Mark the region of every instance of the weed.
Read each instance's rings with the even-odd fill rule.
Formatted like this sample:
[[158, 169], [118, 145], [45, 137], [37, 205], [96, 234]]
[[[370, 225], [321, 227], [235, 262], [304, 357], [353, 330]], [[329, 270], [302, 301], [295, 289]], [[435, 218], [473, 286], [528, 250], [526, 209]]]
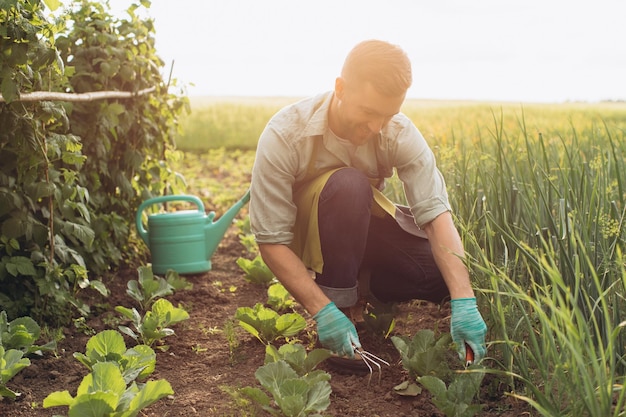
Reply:
[[92, 336], [96, 334], [96, 330], [87, 324], [85, 317], [81, 316], [73, 320], [74, 327], [80, 332], [87, 336]]
[[203, 347], [198, 343], [193, 346], [192, 347], [192, 351], [197, 354], [199, 354], [207, 351], [209, 349]]
[[236, 363], [236, 353], [240, 345], [239, 337], [236, 331], [236, 321], [233, 319], [228, 319], [224, 324], [223, 334], [226, 339], [228, 345], [229, 353], [229, 363], [232, 365]]

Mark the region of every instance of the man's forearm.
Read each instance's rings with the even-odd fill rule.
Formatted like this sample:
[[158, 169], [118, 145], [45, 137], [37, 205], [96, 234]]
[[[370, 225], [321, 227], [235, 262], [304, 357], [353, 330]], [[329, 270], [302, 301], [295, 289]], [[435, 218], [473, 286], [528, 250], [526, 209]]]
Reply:
[[305, 266], [288, 246], [280, 244], [259, 244], [260, 253], [264, 261], [276, 277], [292, 296], [307, 310], [309, 314], [314, 315], [321, 309], [330, 302], [330, 301], [311, 277]]
[[430, 241], [433, 255], [447, 285], [451, 298], [462, 298], [475, 296], [471, 285], [467, 268], [464, 262], [464, 249], [460, 237], [449, 212], [445, 212], [424, 227]]

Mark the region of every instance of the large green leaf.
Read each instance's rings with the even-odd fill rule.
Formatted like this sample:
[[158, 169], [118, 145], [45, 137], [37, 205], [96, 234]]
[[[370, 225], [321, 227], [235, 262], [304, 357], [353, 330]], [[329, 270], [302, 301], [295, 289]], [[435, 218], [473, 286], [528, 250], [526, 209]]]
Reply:
[[244, 330], [248, 332], [255, 337], [262, 343], [267, 343], [267, 342], [261, 335], [257, 328], [252, 325], [240, 320], [239, 324]]
[[93, 365], [93, 371], [82, 380], [77, 390], [77, 396], [85, 394], [89, 394], [100, 391], [109, 392], [113, 393], [118, 399], [123, 395], [126, 388], [126, 383], [125, 383], [119, 368], [115, 363], [107, 362], [100, 362]]
[[268, 407], [271, 400], [269, 396], [259, 388], [255, 387], [243, 387], [239, 391], [249, 398], [254, 402], [259, 404], [264, 407]]
[[74, 399], [69, 392], [70, 391], [64, 390], [66, 391], [57, 391], [49, 394], [43, 401], [43, 407], [46, 408], [58, 406], [70, 406], [74, 401]]
[[119, 398], [116, 394], [112, 392], [99, 391], [93, 393], [78, 395], [74, 400], [69, 409], [68, 417], [108, 417], [115, 409]]
[[7, 236], [9, 238], [18, 238], [23, 236], [25, 232], [26, 228], [22, 219], [17, 217], [11, 217], [3, 221], [1, 230], [3, 235]]
[[156, 364], [156, 355], [153, 349], [146, 345], [138, 345], [128, 350], [127, 350], [123, 356], [123, 376], [127, 384], [128, 383], [135, 379], [141, 380], [146, 378], [154, 372]]
[[125, 317], [133, 321], [134, 322], [138, 322], [141, 320], [141, 316], [137, 310], [133, 308], [129, 308], [121, 306], [115, 306], [115, 311], [121, 314]]
[[262, 386], [275, 396], [280, 393], [280, 387], [285, 380], [297, 378], [297, 374], [286, 362], [281, 360], [282, 361], [274, 362], [259, 367], [255, 373], [255, 376]]
[[304, 380], [298, 379], [288, 379], [282, 382], [278, 395], [274, 395], [274, 399], [285, 416], [294, 417], [304, 415], [304, 410], [306, 409], [309, 385]]
[[91, 227], [89, 226], [67, 221], [63, 225], [63, 231], [66, 235], [71, 236], [76, 238], [84, 244], [89, 247], [91, 246], [95, 238], [95, 233]]
[[318, 381], [311, 387], [308, 393], [307, 406], [306, 404], [305, 412], [309, 413], [312, 412], [320, 412], [326, 410], [330, 405], [330, 395], [332, 391], [330, 383], [327, 381]]
[[0, 86], [0, 92], [2, 96], [7, 103], [11, 103], [11, 102], [19, 97], [17, 83], [10, 77], [4, 77]]
[[173, 395], [174, 392], [169, 382], [165, 380], [158, 380], [156, 381], [148, 381], [139, 391], [131, 401], [127, 412], [120, 415], [120, 417], [129, 417], [136, 416], [140, 410], [169, 395]]
[[22, 351], [14, 349], [6, 350], [0, 346], [0, 383], [4, 385], [19, 372], [30, 365], [30, 360], [23, 357], [24, 353]]
[[456, 374], [456, 379], [448, 386], [448, 396], [449, 400], [458, 403], [463, 403], [470, 404], [480, 389], [481, 383], [484, 377], [484, 372], [462, 372], [464, 373]]
[[39, 200], [46, 197], [53, 195], [55, 188], [55, 184], [43, 181], [39, 181], [28, 185], [26, 190], [31, 198], [34, 200]]
[[86, 345], [86, 353], [88, 357], [94, 361], [117, 361], [126, 352], [126, 345], [123, 337], [117, 330], [104, 330], [90, 338]]
[[4, 323], [0, 325], [0, 342], [6, 349], [17, 349], [21, 350], [25, 353], [31, 353], [38, 348], [31, 349], [40, 336], [40, 327], [32, 318], [27, 316], [17, 318], [9, 323], [6, 323], [6, 313], [2, 312], [3, 316], [0, 320]]
[[281, 336], [286, 336], [288, 337], [296, 335], [306, 327], [306, 321], [303, 316], [298, 313], [287, 313], [280, 316], [276, 321], [276, 328], [278, 332]]
[[312, 371], [317, 365], [321, 363], [327, 359], [332, 355], [330, 350], [326, 349], [319, 348], [311, 351], [308, 354], [303, 365], [303, 370], [308, 373]]
[[436, 377], [432, 376], [423, 376], [418, 378], [418, 382], [425, 386], [431, 394], [435, 397], [445, 397], [447, 392], [446, 384], [440, 379]]
[[163, 298], [158, 300], [153, 304], [151, 312], [158, 318], [160, 325], [172, 325], [177, 323], [181, 321], [189, 319], [189, 313], [182, 308], [174, 307], [171, 302]]
[[442, 335], [440, 338], [436, 339], [432, 330], [426, 329], [422, 329], [416, 333], [412, 339], [401, 336], [392, 336], [392, 342], [401, 355], [403, 367], [409, 371], [412, 376], [420, 376], [431, 375], [444, 376], [450, 372], [446, 359], [446, 355], [451, 339], [448, 333]]

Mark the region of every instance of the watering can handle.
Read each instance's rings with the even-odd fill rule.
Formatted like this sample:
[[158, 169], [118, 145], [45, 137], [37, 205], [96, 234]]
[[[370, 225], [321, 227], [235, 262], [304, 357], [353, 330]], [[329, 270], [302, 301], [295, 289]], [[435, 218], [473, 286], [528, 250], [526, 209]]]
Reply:
[[203, 203], [198, 197], [191, 195], [165, 195], [167, 196], [162, 196], [151, 198], [143, 202], [138, 208], [136, 216], [136, 226], [139, 235], [145, 243], [148, 243], [148, 232], [145, 228], [142, 221], [142, 215], [144, 210], [151, 205], [174, 201], [185, 201], [193, 203], [198, 207], [198, 211], [204, 214], [205, 209]]

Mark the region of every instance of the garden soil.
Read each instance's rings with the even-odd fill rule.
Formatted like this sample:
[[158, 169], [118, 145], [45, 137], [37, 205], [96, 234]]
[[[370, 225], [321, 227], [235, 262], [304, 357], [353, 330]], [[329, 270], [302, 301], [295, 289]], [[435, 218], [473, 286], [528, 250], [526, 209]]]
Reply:
[[[233, 227], [226, 235], [212, 259], [213, 269], [203, 274], [185, 276], [194, 289], [179, 291], [167, 298], [176, 305], [182, 305], [190, 314], [190, 319], [174, 326], [175, 335], [164, 339], [166, 346], [156, 346], [157, 364], [151, 379], [165, 379], [170, 382], [175, 394], [163, 399], [142, 411], [140, 417], [187, 416], [241, 416], [250, 415], [234, 401], [227, 391], [246, 386], [259, 386], [254, 373], [264, 362], [265, 348], [258, 340], [235, 325], [232, 332], [225, 331], [237, 308], [267, 301], [266, 288], [246, 281], [235, 261], [247, 252], [241, 244]], [[120, 324], [120, 317], [114, 310], [115, 306], [137, 307], [125, 292], [127, 281], [137, 278], [137, 271], [131, 268], [119, 272], [106, 283], [112, 294], [106, 299], [92, 298], [92, 309], [96, 312], [81, 325], [73, 324], [64, 329], [56, 354], [49, 353], [40, 358], [31, 358], [32, 364], [13, 378], [7, 386], [22, 394], [17, 401], [0, 401], [0, 417], [13, 417], [67, 415], [67, 407], [43, 409], [43, 399], [53, 391], [67, 390], [74, 396], [81, 380], [89, 371], [73, 357], [73, 352], [84, 352], [87, 341], [95, 332], [115, 328]], [[391, 366], [383, 367], [380, 378], [377, 372], [372, 376], [344, 374], [324, 363], [318, 367], [331, 374], [331, 403], [324, 415], [333, 416], [391, 417], [412, 416], [444, 416], [434, 405], [427, 390], [414, 397], [399, 396], [393, 388], [409, 378], [402, 366], [399, 354], [389, 339], [362, 334], [361, 339], [364, 348], [388, 361]], [[411, 336], [420, 329], [449, 331], [449, 307], [417, 302], [399, 304], [393, 334]], [[487, 375], [483, 381], [479, 400], [483, 410], [476, 415], [515, 417], [532, 414], [525, 404], [505, 394], [507, 387], [493, 376]], [[308, 331], [303, 332], [302, 343], [310, 347], [309, 337], [314, 335], [314, 323], [306, 313], [299, 309], [309, 322]], [[134, 341], [127, 340], [127, 347], [134, 345]]]

